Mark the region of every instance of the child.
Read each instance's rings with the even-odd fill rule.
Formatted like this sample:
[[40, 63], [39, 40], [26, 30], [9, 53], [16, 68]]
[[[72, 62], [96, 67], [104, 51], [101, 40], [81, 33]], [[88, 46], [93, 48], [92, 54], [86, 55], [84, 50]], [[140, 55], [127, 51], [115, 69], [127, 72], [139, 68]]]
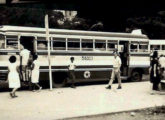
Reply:
[[12, 92], [10, 92], [10, 95], [12, 98], [19, 97], [15, 95], [17, 94], [15, 94], [17, 89], [20, 88], [20, 80], [18, 72], [18, 67], [16, 63], [16, 57], [14, 56], [12, 56], [9, 58], [10, 64], [8, 67], [9, 71], [8, 78], [9, 84], [9, 88], [13, 88]]
[[38, 63], [38, 59], [37, 61], [38, 56], [36, 55], [35, 54], [33, 64], [33, 68], [32, 72], [31, 81], [33, 84], [33, 91], [35, 91], [35, 87], [36, 85], [39, 89], [40, 90], [43, 88], [38, 84], [39, 82], [39, 67], [40, 67]]
[[71, 62], [68, 68], [69, 70], [69, 74], [72, 79], [72, 83], [71, 87], [74, 88], [76, 88], [74, 83], [75, 81], [75, 69], [76, 67], [74, 63], [74, 57], [72, 57], [70, 58]]

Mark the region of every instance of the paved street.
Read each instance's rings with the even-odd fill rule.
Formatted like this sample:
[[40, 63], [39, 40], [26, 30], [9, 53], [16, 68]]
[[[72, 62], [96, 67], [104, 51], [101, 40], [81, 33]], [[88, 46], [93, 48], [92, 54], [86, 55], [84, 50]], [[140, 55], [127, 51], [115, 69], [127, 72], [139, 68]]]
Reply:
[[19, 119], [28, 120], [34, 120], [32, 119], [41, 120], [51, 120], [67, 118], [82, 116], [93, 115], [125, 111], [144, 108], [158, 106], [165, 105], [165, 95], [150, 95], [151, 89], [151, 84], [148, 82], [135, 82], [133, 83], [123, 83], [123, 89], [117, 91], [117, 84], [113, 84], [112, 90], [106, 90], [105, 87], [107, 85], [100, 85], [80, 86], [75, 89], [69, 88], [64, 88], [54, 89], [53, 91], [45, 90], [40, 91], [42, 92], [21, 91], [17, 92], [18, 98], [11, 99], [8, 92], [0, 92], [0, 120], [21, 120]]

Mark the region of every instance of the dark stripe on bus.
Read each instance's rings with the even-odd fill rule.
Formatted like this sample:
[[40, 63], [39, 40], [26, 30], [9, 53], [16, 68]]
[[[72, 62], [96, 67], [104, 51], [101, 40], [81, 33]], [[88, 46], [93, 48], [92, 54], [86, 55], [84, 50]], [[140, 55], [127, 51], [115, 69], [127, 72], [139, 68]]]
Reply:
[[1, 65], [0, 70], [8, 70], [8, 67], [4, 66], [2, 66]]

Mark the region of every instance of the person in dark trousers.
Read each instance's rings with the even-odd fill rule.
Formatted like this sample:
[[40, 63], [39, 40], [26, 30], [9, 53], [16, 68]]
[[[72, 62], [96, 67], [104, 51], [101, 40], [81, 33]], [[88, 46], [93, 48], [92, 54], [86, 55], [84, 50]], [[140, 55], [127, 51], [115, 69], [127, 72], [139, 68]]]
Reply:
[[28, 81], [28, 75], [26, 74], [27, 68], [28, 63], [30, 55], [30, 51], [26, 49], [25, 50], [23, 45], [20, 45], [20, 51], [21, 49], [20, 54], [20, 61], [21, 71], [22, 75], [21, 73], [22, 79], [24, 81]]
[[76, 65], [74, 63], [74, 57], [71, 57], [70, 59], [71, 61], [68, 67], [69, 73], [69, 75], [72, 81], [71, 87], [74, 88], [76, 88], [74, 82], [75, 84], [75, 79], [76, 79], [75, 75], [75, 71]]
[[33, 57], [34, 56], [30, 55], [27, 66], [26, 71], [27, 78], [29, 87], [29, 90], [33, 90], [32, 89], [31, 79], [33, 66], [32, 67], [33, 61]]
[[159, 90], [158, 86], [160, 82], [160, 78], [161, 80], [160, 75], [160, 69], [158, 61], [158, 55], [157, 51], [154, 51], [151, 61], [151, 65], [150, 80], [152, 84], [153, 82], [153, 85], [152, 89], [158, 91]]

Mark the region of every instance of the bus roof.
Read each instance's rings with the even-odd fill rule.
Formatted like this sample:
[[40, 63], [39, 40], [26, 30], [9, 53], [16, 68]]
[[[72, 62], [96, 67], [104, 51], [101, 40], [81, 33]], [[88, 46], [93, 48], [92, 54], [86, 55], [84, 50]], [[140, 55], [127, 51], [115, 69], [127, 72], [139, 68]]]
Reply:
[[165, 45], [165, 39], [151, 39], [153, 40], [149, 40], [150, 45]]
[[[148, 39], [148, 37], [147, 36], [143, 34], [139, 35], [140, 34], [126, 33], [120, 33], [110, 32], [106, 32], [90, 31], [74, 30], [58, 29], [49, 29], [50, 34], [52, 34], [57, 35], [55, 34], [62, 35], [75, 35], [79, 36], [77, 35], [86, 36], [90, 36], [107, 37], [118, 37], [129, 38], [133, 38]], [[4, 25], [0, 27], [0, 32], [4, 32], [7, 33], [5, 32], [19, 33], [17, 34], [22, 33], [30, 33], [35, 34], [33, 33], [41, 34], [45, 34], [46, 29], [44, 28], [30, 27], [14, 26], [12, 26]]]

